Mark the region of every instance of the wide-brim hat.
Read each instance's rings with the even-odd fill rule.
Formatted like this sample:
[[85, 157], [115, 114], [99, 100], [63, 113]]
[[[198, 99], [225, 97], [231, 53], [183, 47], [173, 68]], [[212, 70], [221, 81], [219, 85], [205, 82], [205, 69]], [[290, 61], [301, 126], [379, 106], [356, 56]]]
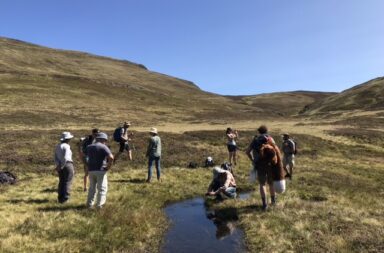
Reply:
[[67, 139], [72, 139], [74, 136], [69, 132], [63, 132], [61, 135], [60, 141], [69, 140]]
[[131, 124], [131, 122], [127, 121], [126, 121], [122, 124], [125, 126], [130, 126]]
[[285, 136], [289, 137], [289, 134], [287, 133], [283, 133], [282, 136], [284, 137]]
[[226, 173], [226, 170], [223, 169], [217, 166], [213, 168], [213, 174], [216, 179], [219, 175], [219, 174], [224, 173]]
[[157, 128], [153, 127], [152, 127], [149, 132], [154, 134], [158, 134], [158, 132]]
[[96, 135], [96, 139], [101, 139], [108, 140], [108, 135], [106, 133], [100, 132]]

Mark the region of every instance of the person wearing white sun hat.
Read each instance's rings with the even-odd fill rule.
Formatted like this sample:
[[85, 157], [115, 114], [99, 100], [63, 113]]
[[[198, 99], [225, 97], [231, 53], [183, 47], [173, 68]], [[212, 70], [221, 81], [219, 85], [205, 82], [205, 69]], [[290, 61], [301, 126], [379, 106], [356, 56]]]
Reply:
[[151, 182], [153, 161], [155, 163], [156, 170], [157, 174], [157, 178], [159, 182], [160, 181], [161, 171], [160, 163], [161, 155], [161, 140], [158, 134], [157, 128], [152, 127], [149, 132], [151, 136], [148, 145], [146, 155], [148, 158], [148, 173], [147, 182], [149, 183]]
[[59, 177], [58, 192], [58, 203], [65, 203], [69, 199], [71, 186], [72, 184], [74, 173], [74, 169], [72, 157], [72, 153], [71, 148], [69, 144], [70, 140], [74, 137], [70, 132], [64, 132], [61, 134], [60, 141], [61, 143], [56, 146], [55, 150], [55, 154], [54, 158], [57, 172]]

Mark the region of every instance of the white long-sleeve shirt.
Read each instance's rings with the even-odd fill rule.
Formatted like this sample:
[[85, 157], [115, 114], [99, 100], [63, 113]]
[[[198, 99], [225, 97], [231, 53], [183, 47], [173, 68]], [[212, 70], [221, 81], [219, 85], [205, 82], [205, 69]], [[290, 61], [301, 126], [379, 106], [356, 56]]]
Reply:
[[69, 144], [65, 143], [61, 143], [57, 145], [55, 151], [55, 162], [56, 166], [60, 166], [60, 168], [63, 168], [67, 162], [73, 162], [72, 157], [72, 152]]

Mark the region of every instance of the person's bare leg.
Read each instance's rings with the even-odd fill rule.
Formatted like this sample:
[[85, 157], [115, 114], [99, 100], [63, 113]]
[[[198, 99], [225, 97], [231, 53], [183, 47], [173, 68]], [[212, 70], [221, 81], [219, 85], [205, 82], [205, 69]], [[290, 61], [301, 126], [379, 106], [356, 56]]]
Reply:
[[272, 205], [276, 204], [276, 197], [275, 190], [273, 186], [273, 182], [272, 184], [269, 184], [269, 188], [271, 199], [271, 203]]
[[132, 161], [132, 151], [130, 150], [128, 150], [127, 155], [129, 160]]
[[84, 165], [84, 169], [85, 175], [84, 173], [83, 181], [84, 191], [87, 191], [87, 184], [88, 174], [86, 165]]
[[234, 163], [232, 164], [237, 165], [237, 153], [235, 150], [233, 153], [233, 161]]
[[266, 186], [264, 185], [260, 185], [259, 191], [260, 189], [260, 194], [262, 201], [262, 209], [265, 210], [267, 209], [266, 193]]

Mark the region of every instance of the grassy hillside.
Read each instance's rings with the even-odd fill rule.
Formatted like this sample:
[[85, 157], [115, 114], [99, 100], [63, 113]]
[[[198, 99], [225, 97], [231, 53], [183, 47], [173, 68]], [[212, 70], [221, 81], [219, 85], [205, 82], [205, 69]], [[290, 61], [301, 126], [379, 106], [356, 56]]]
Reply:
[[378, 110], [384, 110], [384, 77], [380, 77], [369, 81], [359, 85], [353, 87], [342, 92], [326, 98], [320, 101], [314, 103], [307, 108], [306, 114], [327, 113], [327, 112], [340, 111], [365, 110], [365, 111]]
[[234, 96], [228, 97], [235, 101], [241, 103], [257, 108], [269, 108], [269, 109], [277, 112], [281, 115], [295, 115], [302, 111], [304, 107], [314, 103], [322, 100], [336, 94], [337, 93], [325, 92], [299, 91], [295, 91], [293, 92], [282, 92], [263, 94], [256, 95], [250, 96]]
[[[2, 220], [0, 231], [0, 252], [160, 252], [165, 231], [172, 227], [162, 208], [168, 203], [203, 195], [213, 173], [205, 168], [187, 169], [186, 165], [192, 161], [201, 164], [209, 154], [219, 163], [227, 159], [225, 127], [232, 126], [239, 130], [239, 163], [234, 170], [239, 191], [252, 191], [249, 199], [243, 200], [236, 199], [213, 204], [219, 210], [235, 210], [239, 217], [239, 224], [244, 231], [248, 252], [384, 252], [384, 234], [383, 200], [384, 194], [384, 133], [382, 128], [384, 116], [380, 103], [382, 80], [373, 81], [345, 92], [347, 96], [310, 92], [277, 93], [246, 97], [225, 97], [204, 92], [190, 82], [149, 71], [142, 65], [76, 52], [56, 50], [4, 38], [0, 38], [0, 145], [0, 171], [10, 170], [19, 177], [17, 185], [0, 185], [0, 216]], [[133, 121], [134, 143], [133, 162], [122, 156], [109, 173], [109, 192], [106, 206], [100, 211], [85, 209], [86, 194], [82, 189], [83, 168], [76, 151], [78, 138], [89, 133], [91, 127], [98, 127], [110, 135], [117, 123], [127, 119]], [[251, 140], [257, 127], [263, 123], [268, 125], [278, 144], [282, 142], [278, 134], [289, 132], [298, 143], [298, 153], [292, 181], [288, 181], [287, 192], [279, 196], [277, 205], [266, 212], [261, 211], [258, 185], [248, 183], [250, 163], [243, 152]], [[63, 130], [70, 130], [76, 136], [70, 143], [74, 154], [75, 178], [70, 202], [64, 205], [56, 204], [57, 177], [53, 170], [53, 150]], [[149, 125], [158, 125], [163, 146], [163, 181], [146, 184], [146, 158], [144, 154], [147, 143]], [[371, 90], [377, 104], [357, 110], [354, 104], [361, 103], [360, 92]], [[304, 105], [311, 104], [307, 113], [296, 117], [278, 117], [296, 114]], [[330, 111], [338, 104], [342, 104], [346, 111]], [[118, 144], [109, 141], [113, 154], [118, 150]]]
[[161, 124], [161, 122], [202, 121], [224, 121], [231, 119], [253, 117], [267, 111], [266, 115], [278, 115], [274, 112], [270, 112], [268, 108], [257, 108], [234, 102], [230, 99], [200, 90], [197, 86], [190, 82], [147, 70], [144, 66], [126, 61], [112, 59], [79, 52], [51, 49], [19, 41], [4, 38], [0, 38], [0, 101], [2, 105], [0, 115], [4, 119], [0, 124], [0, 128], [9, 128], [9, 122], [14, 128], [26, 125], [35, 126], [40, 123], [47, 128], [52, 128], [64, 126], [81, 127], [89, 127], [97, 122], [109, 124], [114, 126], [117, 122], [125, 120], [140, 121], [140, 124]]

